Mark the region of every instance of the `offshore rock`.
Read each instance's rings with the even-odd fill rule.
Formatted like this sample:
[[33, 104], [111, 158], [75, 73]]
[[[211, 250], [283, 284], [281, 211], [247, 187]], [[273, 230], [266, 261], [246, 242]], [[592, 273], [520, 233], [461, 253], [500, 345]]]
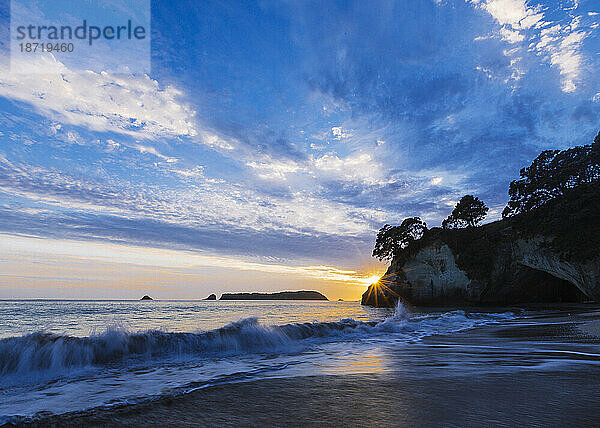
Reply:
[[326, 296], [316, 291], [282, 291], [284, 292], [268, 293], [224, 293], [219, 300], [328, 300]]

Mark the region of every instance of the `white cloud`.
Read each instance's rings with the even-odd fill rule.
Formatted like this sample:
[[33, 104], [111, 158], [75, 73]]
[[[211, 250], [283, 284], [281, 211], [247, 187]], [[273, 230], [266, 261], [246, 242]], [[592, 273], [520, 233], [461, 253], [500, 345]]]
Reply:
[[384, 177], [384, 167], [378, 162], [374, 160], [370, 154], [364, 153], [357, 153], [344, 157], [339, 157], [334, 154], [327, 154], [319, 158], [313, 159], [313, 166], [316, 173], [320, 174], [322, 178], [329, 179], [339, 180], [347, 182], [355, 182], [367, 185], [382, 185], [391, 182]]
[[204, 176], [204, 167], [200, 165], [198, 165], [193, 168], [189, 169], [176, 169], [172, 170], [172, 172], [182, 177], [187, 178], [203, 178]]
[[76, 144], [83, 145], [85, 144], [81, 138], [77, 133], [73, 131], [70, 131], [66, 133], [66, 139], [70, 142]]
[[490, 79], [494, 78], [493, 77], [492, 70], [489, 68], [478, 66], [476, 66], [475, 69], [482, 72]]
[[[568, 23], [562, 24], [547, 20], [544, 12], [541, 6], [533, 6], [524, 0], [470, 0], [474, 5], [490, 14], [501, 26], [499, 33], [502, 39], [511, 44], [516, 45], [529, 40], [529, 50], [540, 56], [552, 66], [558, 68], [561, 78], [561, 84], [563, 92], [572, 92], [576, 90], [578, 82], [584, 69], [585, 60], [582, 51], [583, 40], [591, 34], [591, 30], [580, 28], [581, 16], [567, 15]], [[509, 80], [517, 81], [527, 71], [522, 69], [521, 62], [524, 51], [518, 47], [503, 51], [505, 55], [511, 57], [512, 76]], [[576, 5], [570, 8], [564, 9], [569, 11], [575, 9]]]
[[500, 32], [502, 39], [510, 43], [515, 43], [522, 42], [525, 38], [525, 36], [518, 31], [515, 31], [505, 27], [501, 28]]
[[155, 148], [146, 146], [139, 145], [135, 145], [134, 148], [138, 150], [141, 153], [148, 153], [160, 158], [164, 160], [168, 163], [174, 163], [178, 161], [176, 158], [171, 158], [164, 155], [158, 152]]
[[[271, 231], [296, 233], [304, 235], [336, 234], [342, 236], [360, 236], [372, 232], [372, 224], [384, 223], [386, 214], [382, 209], [356, 207], [315, 196], [309, 192], [297, 191], [281, 197], [265, 194], [238, 184], [203, 177], [201, 168], [194, 170], [167, 170], [188, 179], [194, 174], [194, 182], [186, 182], [186, 187], [178, 188], [122, 182], [83, 180], [55, 170], [13, 163], [0, 155], [0, 168], [2, 172], [0, 183], [3, 192], [28, 199], [45, 208], [56, 208], [89, 214], [111, 214], [130, 219], [144, 219], [190, 227], [203, 227], [216, 224], [220, 229], [237, 228], [258, 232]], [[158, 156], [158, 151], [139, 145], [138, 150]]]
[[491, 15], [502, 25], [507, 25], [515, 29], [527, 29], [531, 27], [543, 18], [543, 13], [540, 13], [540, 8], [532, 7], [528, 6], [524, 0], [489, 0], [481, 4], [481, 7]]
[[550, 65], [558, 67], [562, 80], [562, 88], [564, 92], [572, 92], [576, 90], [577, 83], [584, 68], [585, 59], [582, 50], [583, 43], [586, 37], [590, 36], [590, 32], [582, 29], [578, 29], [580, 21], [580, 17], [574, 17], [567, 26], [558, 24], [541, 30], [539, 41], [531, 44], [531, 50], [548, 58]]
[[250, 161], [245, 164], [253, 169], [258, 171], [258, 177], [267, 180], [278, 180], [276, 181], [286, 180], [288, 174], [307, 170], [296, 162], [291, 160], [272, 160], [268, 161]]
[[[193, 136], [197, 134], [193, 118], [195, 113], [190, 107], [180, 102], [181, 92], [171, 86], [161, 88], [158, 82], [145, 75], [126, 77], [88, 71], [80, 73], [73, 73], [59, 61], [44, 56], [37, 59], [21, 63], [12, 64], [16, 72], [0, 74], [0, 95], [12, 99], [28, 103], [41, 113], [50, 117], [56, 121], [85, 127], [95, 131], [123, 133], [146, 139], [161, 137]], [[48, 74], [27, 74], [27, 69], [33, 67], [46, 70]]]
[[348, 138], [353, 136], [353, 134], [352, 133], [348, 131], [343, 129], [342, 126], [331, 127], [331, 131], [333, 135], [333, 139], [335, 140], [339, 140]]
[[318, 157], [311, 156], [305, 161], [299, 162], [291, 160], [278, 160], [250, 161], [245, 164], [258, 172], [257, 176], [262, 179], [279, 182], [288, 180], [292, 174], [303, 180], [315, 180], [319, 183], [326, 181], [337, 181], [360, 184], [368, 186], [373, 185], [383, 185], [391, 183], [393, 179], [386, 178], [386, 170], [382, 164], [378, 162], [368, 153], [356, 153], [343, 157], [334, 153], [328, 153]]
[[107, 139], [109, 140], [106, 140], [107, 146], [106, 150], [109, 151], [113, 151], [118, 149], [121, 145], [117, 142], [111, 139]]
[[203, 143], [211, 147], [223, 149], [229, 151], [235, 149], [234, 143], [237, 145], [237, 141], [233, 140], [228, 141], [212, 133], [202, 131], [200, 134]]

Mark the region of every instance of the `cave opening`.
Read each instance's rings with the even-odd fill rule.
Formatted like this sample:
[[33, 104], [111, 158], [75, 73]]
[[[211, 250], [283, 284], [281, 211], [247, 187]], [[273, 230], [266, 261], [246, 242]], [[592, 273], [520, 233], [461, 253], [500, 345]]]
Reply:
[[576, 286], [568, 281], [556, 277], [546, 272], [527, 267], [523, 267], [517, 276], [515, 286], [511, 293], [510, 299], [525, 302], [550, 303], [580, 303], [590, 299]]

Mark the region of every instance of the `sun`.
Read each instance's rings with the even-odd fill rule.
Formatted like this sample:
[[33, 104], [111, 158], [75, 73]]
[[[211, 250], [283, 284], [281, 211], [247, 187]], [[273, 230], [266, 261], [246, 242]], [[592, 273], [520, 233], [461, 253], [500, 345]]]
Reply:
[[366, 278], [361, 278], [359, 281], [368, 285], [370, 285], [379, 281], [380, 277], [381, 276], [373, 275]]

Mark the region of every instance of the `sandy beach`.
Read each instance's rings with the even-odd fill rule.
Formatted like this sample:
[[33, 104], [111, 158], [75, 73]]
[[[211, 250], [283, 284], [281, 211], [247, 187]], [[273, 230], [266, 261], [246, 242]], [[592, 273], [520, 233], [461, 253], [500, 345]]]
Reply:
[[422, 345], [414, 345], [409, 353], [401, 352], [388, 355], [395, 367], [408, 366], [407, 370], [378, 371], [362, 374], [325, 375], [267, 379], [245, 382], [216, 385], [178, 396], [160, 398], [143, 403], [40, 418], [33, 422], [34, 426], [249, 426], [315, 427], [319, 426], [440, 427], [456, 426], [465, 427], [493, 426], [498, 427], [528, 426], [532, 427], [597, 426], [600, 421], [600, 389], [597, 381], [600, 371], [596, 350], [599, 344], [597, 312], [588, 306], [578, 313], [562, 310], [507, 325], [484, 327], [449, 336], [432, 336], [424, 340]]
[[585, 334], [593, 337], [600, 338], [600, 320], [596, 320], [592, 321], [586, 322], [579, 326], [579, 329]]
[[407, 426], [530, 426], [559, 427], [568, 424], [575, 426], [594, 426], [600, 419], [600, 409], [597, 405], [600, 395], [600, 389], [589, 378], [598, 375], [597, 369], [560, 373], [523, 373], [516, 376], [491, 375], [472, 377], [453, 377], [419, 380], [383, 375], [324, 376], [269, 380], [217, 386], [194, 392], [186, 396], [139, 405], [50, 418], [39, 422], [37, 426], [301, 426]]

